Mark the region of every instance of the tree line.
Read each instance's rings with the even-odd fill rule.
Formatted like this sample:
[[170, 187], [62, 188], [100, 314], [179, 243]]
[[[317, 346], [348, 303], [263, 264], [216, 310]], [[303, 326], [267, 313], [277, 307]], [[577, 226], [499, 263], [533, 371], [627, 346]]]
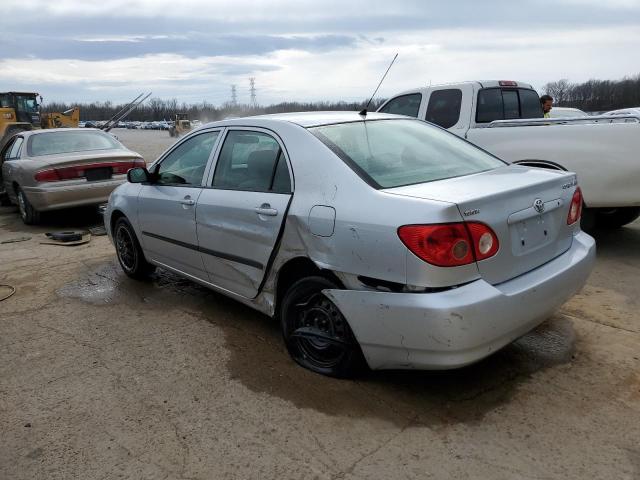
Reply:
[[554, 104], [560, 106], [578, 108], [585, 111], [607, 111], [617, 109], [633, 107], [640, 107], [640, 73], [632, 77], [626, 77], [620, 80], [602, 80], [592, 79], [582, 83], [570, 83], [567, 79], [563, 79], [548, 83], [543, 88], [545, 93], [551, 95], [554, 99]]
[[[225, 103], [221, 106], [216, 106], [206, 101], [196, 104], [179, 103], [175, 98], [166, 100], [158, 98], [151, 98], [138, 107], [127, 116], [126, 120], [137, 121], [153, 121], [170, 120], [174, 118], [176, 113], [186, 113], [190, 119], [199, 119], [205, 122], [218, 120], [230, 117], [301, 111], [346, 110], [360, 110], [364, 106], [362, 102], [284, 102], [267, 106]], [[104, 102], [97, 102], [72, 104], [57, 102], [45, 102], [42, 106], [42, 112], [62, 112], [74, 107], [80, 107], [80, 117], [82, 121], [93, 121], [108, 120], [126, 105], [124, 104], [116, 104], [109, 101]], [[378, 99], [371, 102], [369, 109], [374, 111], [383, 101]]]
[[[363, 102], [283, 102], [266, 106], [226, 103], [220, 106], [216, 106], [206, 101], [195, 104], [179, 103], [177, 99], [151, 98], [128, 115], [127, 120], [146, 121], [171, 120], [178, 113], [186, 113], [190, 119], [199, 119], [203, 121], [213, 121], [229, 117], [300, 111], [345, 110], [355, 111], [364, 107]], [[640, 106], [640, 74], [630, 77], [626, 77], [620, 80], [602, 80], [592, 79], [582, 83], [570, 83], [566, 78], [547, 83], [543, 88], [543, 92], [552, 96], [555, 105], [578, 108], [587, 111], [603, 111]], [[109, 119], [126, 105], [107, 101], [75, 104], [55, 102], [45, 102], [42, 108], [44, 112], [61, 112], [73, 107], [79, 107], [81, 120], [90, 120], [97, 121]], [[370, 110], [376, 109], [385, 100], [376, 98], [370, 106]]]

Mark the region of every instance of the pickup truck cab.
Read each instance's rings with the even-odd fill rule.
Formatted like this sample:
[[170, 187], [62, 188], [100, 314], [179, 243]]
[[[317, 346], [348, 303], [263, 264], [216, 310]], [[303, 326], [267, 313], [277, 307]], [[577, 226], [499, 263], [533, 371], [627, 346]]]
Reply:
[[586, 226], [619, 227], [640, 217], [640, 116], [630, 114], [613, 117], [544, 118], [538, 95], [531, 85], [514, 81], [470, 81], [414, 89], [394, 95], [379, 108], [379, 112], [412, 116], [431, 122], [475, 144], [505, 161], [538, 167], [577, 172], [588, 213]]

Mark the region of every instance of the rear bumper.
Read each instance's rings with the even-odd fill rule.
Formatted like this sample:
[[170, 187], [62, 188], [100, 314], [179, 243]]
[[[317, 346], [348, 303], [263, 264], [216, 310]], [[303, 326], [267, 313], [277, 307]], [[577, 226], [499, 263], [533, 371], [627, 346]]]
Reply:
[[112, 191], [117, 187], [126, 181], [126, 176], [121, 179], [96, 182], [85, 182], [67, 186], [27, 187], [22, 188], [32, 206], [39, 211], [43, 211], [99, 204], [106, 203]]
[[498, 285], [492, 285], [481, 279], [458, 288], [437, 293], [396, 293], [348, 290], [329, 290], [325, 291], [346, 317], [361, 347], [371, 369], [450, 369], [464, 366], [482, 359], [523, 335], [544, 321], [559, 307], [582, 288], [592, 270], [595, 260], [595, 240], [583, 231], [574, 236], [571, 248], [560, 256], [530, 272]]

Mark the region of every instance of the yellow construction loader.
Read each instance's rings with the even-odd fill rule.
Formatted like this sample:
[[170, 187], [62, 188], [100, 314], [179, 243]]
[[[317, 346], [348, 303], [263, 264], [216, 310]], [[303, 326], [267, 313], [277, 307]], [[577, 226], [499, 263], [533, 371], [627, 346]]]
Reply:
[[78, 127], [79, 123], [79, 108], [74, 108], [61, 113], [56, 112], [41, 114], [38, 102], [38, 94], [33, 92], [5, 92], [0, 94], [0, 148], [4, 145], [7, 140], [20, 131], [45, 128]]
[[187, 114], [185, 113], [176, 113], [174, 120], [174, 125], [169, 128], [169, 133], [171, 137], [178, 137], [184, 134], [192, 129], [192, 126]]

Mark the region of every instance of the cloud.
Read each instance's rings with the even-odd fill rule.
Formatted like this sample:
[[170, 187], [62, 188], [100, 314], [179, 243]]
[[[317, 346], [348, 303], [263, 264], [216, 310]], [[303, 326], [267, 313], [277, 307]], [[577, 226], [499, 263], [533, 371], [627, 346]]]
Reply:
[[451, 2], [408, 0], [386, 1], [303, 0], [239, 1], [105, 0], [98, 2], [75, 1], [3, 0], [3, 13], [9, 19], [0, 35], [0, 90], [26, 88], [42, 91], [48, 98], [72, 101], [117, 99], [126, 100], [142, 90], [152, 89], [155, 95], [189, 101], [204, 100], [220, 104], [230, 98], [230, 84], [237, 84], [241, 95], [247, 89], [248, 76], [256, 77], [259, 102], [332, 99], [361, 100], [370, 95], [395, 52], [401, 55], [382, 88], [380, 96], [426, 84], [484, 78], [511, 78], [539, 85], [561, 77], [580, 82], [592, 77], [616, 78], [637, 73], [638, 66], [629, 61], [629, 52], [640, 50], [640, 0], [533, 0], [517, 2], [500, 0], [488, 4], [471, 0]]

